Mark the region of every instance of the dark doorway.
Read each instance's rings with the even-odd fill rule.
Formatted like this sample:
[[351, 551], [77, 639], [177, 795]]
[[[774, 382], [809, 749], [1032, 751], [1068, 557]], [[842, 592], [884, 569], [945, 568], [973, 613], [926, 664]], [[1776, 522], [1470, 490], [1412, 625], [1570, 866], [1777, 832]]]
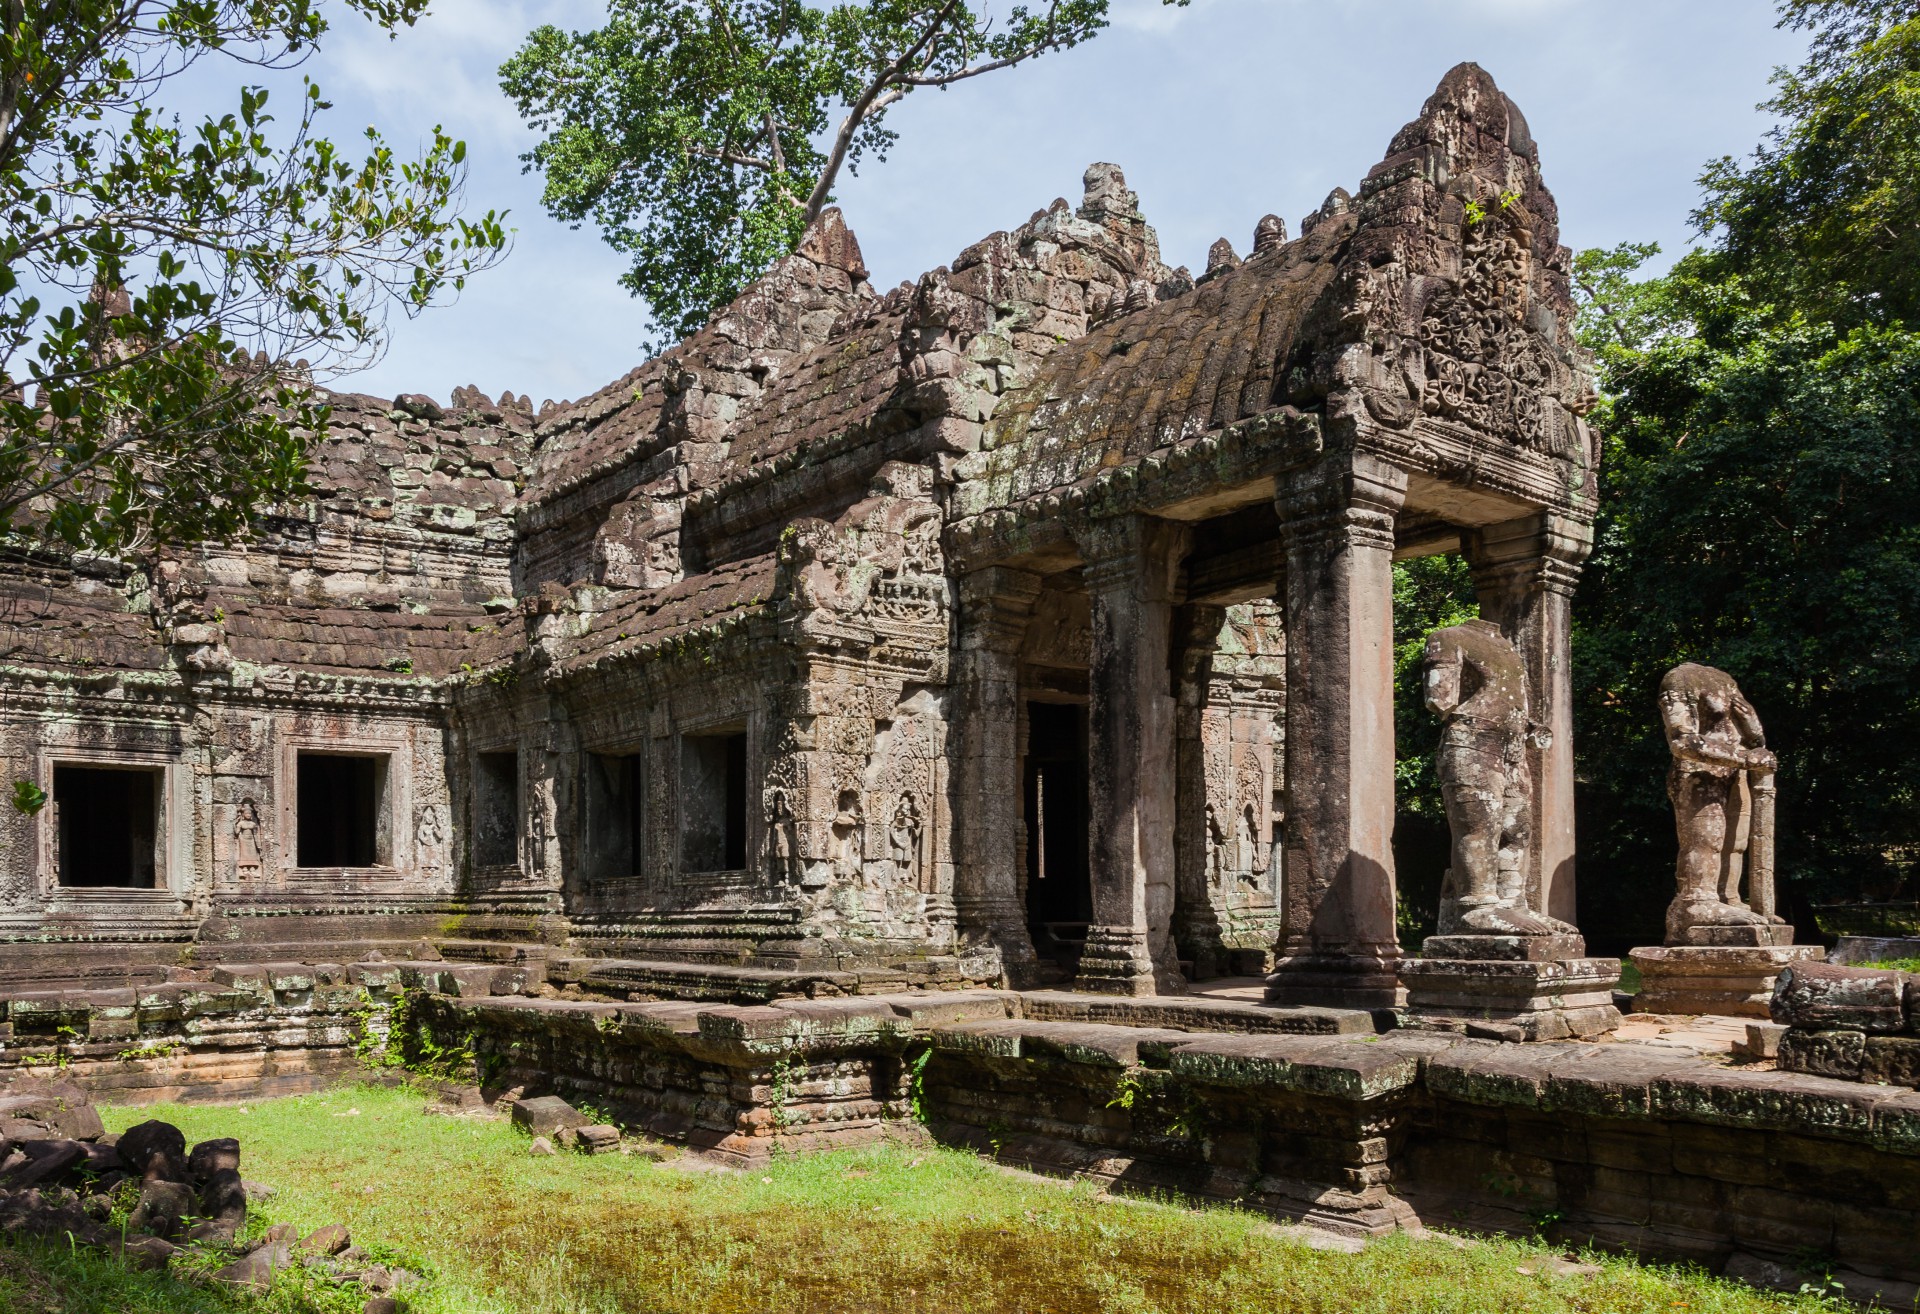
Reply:
[[297, 762], [297, 865], [310, 868], [366, 868], [380, 864], [385, 758], [301, 752]]
[[1023, 814], [1027, 825], [1027, 903], [1029, 926], [1038, 953], [1071, 969], [1077, 964], [1092, 916], [1089, 862], [1087, 741], [1086, 707], [1077, 704], [1029, 702]]
[[582, 866], [591, 884], [641, 875], [644, 850], [644, 774], [640, 755], [587, 754], [586, 845]]
[[70, 887], [153, 889], [156, 884], [158, 835], [156, 826], [162, 772], [156, 769], [56, 766], [54, 770], [54, 801], [58, 810], [58, 884]]
[[682, 738], [681, 771], [681, 869], [690, 873], [744, 870], [746, 863], [747, 784], [746, 779], [747, 735], [741, 731], [688, 735]]
[[478, 753], [473, 796], [474, 830], [474, 864], [483, 867], [511, 866], [518, 864], [521, 808], [519, 784], [519, 756], [516, 750]]

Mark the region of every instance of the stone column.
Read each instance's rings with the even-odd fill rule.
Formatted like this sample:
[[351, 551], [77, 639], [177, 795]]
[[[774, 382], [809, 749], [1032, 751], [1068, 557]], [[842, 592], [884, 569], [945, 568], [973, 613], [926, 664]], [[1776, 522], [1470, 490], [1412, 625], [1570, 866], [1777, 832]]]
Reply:
[[1562, 515], [1544, 513], [1482, 528], [1469, 535], [1465, 544], [1483, 617], [1498, 624], [1526, 661], [1530, 715], [1552, 732], [1550, 747], [1530, 750], [1535, 822], [1528, 877], [1530, 903], [1535, 909], [1565, 922], [1576, 923], [1574, 772], [1570, 654], [1571, 599], [1584, 561], [1592, 547], [1591, 526]]
[[1204, 730], [1212, 692], [1212, 658], [1227, 610], [1222, 606], [1196, 605], [1181, 608], [1177, 619], [1178, 649], [1175, 664], [1177, 806], [1175, 939], [1181, 955], [1193, 963], [1196, 980], [1222, 975], [1227, 969], [1223, 946], [1221, 920], [1213, 899], [1208, 861], [1207, 808], [1209, 798]]
[[1019, 757], [1019, 651], [1042, 580], [1029, 572], [991, 566], [959, 576], [955, 724], [957, 750], [951, 771], [955, 911], [962, 942], [996, 947], [1011, 985], [1024, 985], [1036, 962], [1021, 891], [1021, 837]]
[[1074, 987], [1081, 990], [1139, 995], [1178, 991], [1183, 987], [1171, 934], [1174, 900], [1175, 734], [1170, 665], [1175, 578], [1185, 538], [1183, 527], [1148, 517], [1128, 516], [1095, 522], [1079, 535], [1092, 614], [1092, 650], [1089, 672], [1089, 830], [1093, 918]]
[[1395, 520], [1407, 489], [1407, 472], [1363, 452], [1333, 453], [1315, 466], [1281, 477], [1275, 500], [1286, 551], [1287, 710], [1285, 776], [1289, 795], [1282, 893], [1285, 920], [1279, 959], [1267, 996], [1278, 1003], [1360, 1007], [1395, 1006], [1400, 1000], [1392, 835], [1395, 813], [1392, 609], [1392, 560]]

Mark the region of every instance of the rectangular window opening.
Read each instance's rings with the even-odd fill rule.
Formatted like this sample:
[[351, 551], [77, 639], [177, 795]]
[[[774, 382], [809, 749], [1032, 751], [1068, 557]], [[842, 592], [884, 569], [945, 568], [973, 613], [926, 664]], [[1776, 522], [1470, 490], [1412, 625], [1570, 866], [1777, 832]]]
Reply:
[[487, 868], [518, 864], [521, 814], [518, 751], [511, 750], [478, 753], [474, 787], [474, 863]]
[[681, 758], [681, 870], [692, 873], [743, 870], [746, 866], [747, 737], [744, 731], [725, 731], [683, 736]]
[[643, 757], [638, 754], [621, 755], [592, 753], [588, 755], [587, 846], [584, 865], [591, 881], [615, 880], [642, 875], [645, 846]]
[[385, 756], [301, 752], [297, 758], [296, 808], [297, 862], [302, 868], [368, 868], [386, 865], [387, 831], [386, 802], [387, 760]]
[[58, 882], [62, 887], [154, 889], [157, 885], [162, 771], [156, 768], [54, 766], [54, 803], [57, 818]]

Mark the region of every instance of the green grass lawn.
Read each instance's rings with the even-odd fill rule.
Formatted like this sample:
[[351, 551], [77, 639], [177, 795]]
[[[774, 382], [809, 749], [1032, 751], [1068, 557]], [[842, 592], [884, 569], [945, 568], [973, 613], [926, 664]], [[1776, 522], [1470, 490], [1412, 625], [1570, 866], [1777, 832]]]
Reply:
[[[422, 1115], [423, 1098], [405, 1090], [353, 1086], [327, 1095], [236, 1105], [105, 1110], [112, 1130], [155, 1116], [177, 1123], [192, 1141], [227, 1134], [241, 1139], [243, 1174], [277, 1189], [249, 1225], [347, 1223], [358, 1244], [377, 1246], [432, 1277], [406, 1308], [417, 1314], [630, 1314], [655, 1311], [1000, 1314], [1004, 1312], [1257, 1311], [1261, 1314], [1439, 1314], [1444, 1311], [1749, 1312], [1829, 1308], [1810, 1298], [1774, 1298], [1692, 1273], [1604, 1258], [1599, 1276], [1550, 1276], [1550, 1248], [1511, 1241], [1462, 1246], [1394, 1237], [1355, 1255], [1309, 1249], [1251, 1214], [1105, 1199], [1094, 1191], [1008, 1174], [962, 1152], [896, 1147], [781, 1159], [762, 1172], [695, 1171], [627, 1156], [530, 1158], [526, 1141], [503, 1124]], [[282, 1290], [253, 1302], [170, 1277], [126, 1273], [111, 1261], [49, 1247], [0, 1245], [0, 1312], [19, 1314], [207, 1314], [217, 1311], [357, 1311], [360, 1303], [331, 1293]]]

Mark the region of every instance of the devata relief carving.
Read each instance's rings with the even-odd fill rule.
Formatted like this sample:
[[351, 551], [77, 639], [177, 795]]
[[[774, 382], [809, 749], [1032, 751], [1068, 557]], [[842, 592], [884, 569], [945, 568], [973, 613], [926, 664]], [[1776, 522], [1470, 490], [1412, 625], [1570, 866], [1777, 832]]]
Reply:
[[237, 810], [234, 828], [234, 863], [236, 880], [244, 884], [259, 880], [262, 867], [262, 855], [258, 809], [251, 797], [242, 800]]

